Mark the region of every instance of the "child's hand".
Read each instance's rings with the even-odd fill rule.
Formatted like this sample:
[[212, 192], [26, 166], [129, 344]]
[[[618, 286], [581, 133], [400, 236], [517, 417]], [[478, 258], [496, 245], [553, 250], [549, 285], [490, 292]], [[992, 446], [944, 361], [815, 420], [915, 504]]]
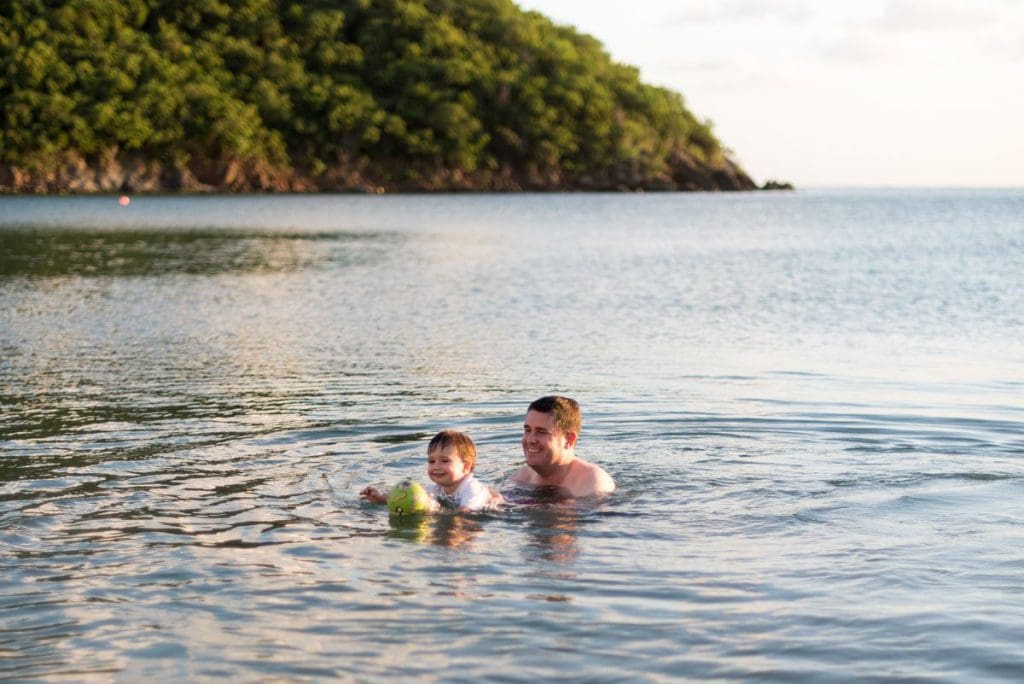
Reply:
[[360, 493], [360, 498], [364, 500], [379, 504], [383, 504], [387, 502], [386, 496], [374, 487], [370, 486], [363, 489]]
[[497, 507], [502, 505], [505, 503], [505, 499], [503, 495], [492, 487], [488, 486], [490, 496], [489, 507]]

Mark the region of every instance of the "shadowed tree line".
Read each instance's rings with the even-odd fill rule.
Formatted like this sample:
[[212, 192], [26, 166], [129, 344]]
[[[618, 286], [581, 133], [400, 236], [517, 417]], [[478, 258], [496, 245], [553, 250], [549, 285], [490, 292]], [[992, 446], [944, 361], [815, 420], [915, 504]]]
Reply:
[[753, 189], [753, 182], [731, 161], [707, 122], [697, 120], [678, 93], [641, 83], [637, 69], [613, 62], [597, 40], [504, 0], [205, 0], [6, 0], [0, 4], [0, 190], [15, 191], [299, 190]]

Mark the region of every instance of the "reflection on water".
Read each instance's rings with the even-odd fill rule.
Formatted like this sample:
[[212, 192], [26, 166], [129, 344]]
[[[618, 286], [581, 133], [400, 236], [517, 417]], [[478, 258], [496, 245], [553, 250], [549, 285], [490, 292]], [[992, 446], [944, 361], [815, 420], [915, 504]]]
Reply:
[[470, 515], [446, 513], [429, 516], [415, 516], [403, 518], [390, 517], [387, 535], [390, 538], [418, 542], [426, 542], [442, 547], [457, 548], [462, 547], [471, 548], [475, 538], [483, 532], [485, 519], [478, 519]]
[[544, 505], [533, 507], [524, 516], [524, 524], [529, 537], [529, 547], [525, 556], [526, 560], [538, 559], [559, 564], [569, 564], [578, 556], [577, 529], [579, 512], [576, 505], [569, 503], [552, 505]]
[[151, 231], [93, 230], [59, 230], [0, 230], [0, 277], [133, 276], [168, 276], [176, 274], [220, 274], [236, 272], [287, 272], [326, 266], [338, 267], [371, 263], [384, 236], [364, 233], [290, 233], [184, 230]]
[[484, 530], [483, 521], [475, 519], [467, 515], [454, 514], [438, 516], [432, 533], [431, 542], [440, 546], [454, 548], [464, 547], [471, 548], [475, 538], [479, 536]]
[[[1017, 681], [1021, 672], [1024, 456], [1020, 219], [1024, 194], [1018, 191], [857, 192], [746, 195], [144, 198], [122, 211], [111, 198], [0, 200], [0, 679], [204, 681], [457, 679], [537, 682], [569, 677], [582, 681], [803, 681], [814, 680]], [[603, 465], [620, 485], [614, 496], [593, 502], [568, 502], [556, 492], [504, 491], [510, 505], [487, 515], [443, 514], [397, 524], [356, 497], [362, 487], [422, 478], [425, 439], [446, 427], [467, 431], [478, 445], [480, 479], [501, 486], [522, 462], [519, 434], [528, 402], [553, 390], [573, 394], [584, 408], [580, 455]]]
[[390, 538], [416, 542], [426, 541], [431, 531], [431, 520], [426, 516], [411, 516], [401, 517], [391, 516], [389, 519], [389, 529], [386, 535]]

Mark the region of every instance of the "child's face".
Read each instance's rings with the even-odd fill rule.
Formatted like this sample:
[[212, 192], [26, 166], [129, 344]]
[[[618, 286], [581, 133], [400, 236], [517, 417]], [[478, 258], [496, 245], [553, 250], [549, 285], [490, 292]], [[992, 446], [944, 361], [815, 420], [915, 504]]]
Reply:
[[464, 463], [459, 455], [457, 447], [453, 445], [443, 449], [438, 449], [428, 452], [427, 463], [427, 469], [429, 478], [444, 489], [449, 494], [453, 493], [457, 486], [468, 473]]

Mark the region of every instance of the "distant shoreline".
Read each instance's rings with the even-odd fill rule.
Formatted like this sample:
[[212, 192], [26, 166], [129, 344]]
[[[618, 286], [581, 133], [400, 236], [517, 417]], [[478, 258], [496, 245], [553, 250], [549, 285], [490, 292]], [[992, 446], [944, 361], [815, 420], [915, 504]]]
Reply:
[[[664, 177], [653, 179], [614, 173], [569, 175], [556, 171], [541, 173], [504, 168], [497, 171], [466, 172], [459, 169], [437, 168], [418, 170], [414, 179], [398, 181], [390, 170], [403, 167], [401, 163], [393, 162], [368, 168], [336, 167], [314, 176], [297, 171], [236, 162], [219, 162], [178, 167], [169, 167], [147, 159], [112, 160], [103, 164], [90, 164], [78, 158], [45, 172], [32, 172], [10, 167], [0, 167], [0, 192], [26, 194], [181, 193], [189, 194], [249, 192], [264, 193], [294, 192], [299, 193], [333, 192], [362, 194], [452, 192], [596, 191], [617, 192], [650, 191], [736, 191], [761, 189], [739, 169], [728, 163], [712, 171], [681, 163]], [[785, 185], [774, 183], [762, 189], [785, 189]]]
[[[83, 195], [154, 194], [164, 195], [322, 193], [355, 194], [387, 194], [565, 192], [717, 192], [794, 190], [792, 183], [770, 180], [759, 186], [728, 159], [713, 169], [702, 168], [686, 159], [678, 159], [670, 172], [653, 179], [615, 171], [574, 175], [555, 170], [542, 173], [505, 167], [496, 171], [468, 171], [444, 168], [420, 168], [395, 160], [362, 168], [341, 166], [313, 175], [298, 171], [236, 161], [195, 163], [184, 166], [169, 166], [142, 157], [110, 158], [101, 163], [91, 162], [71, 153], [65, 162], [46, 170], [29, 170], [0, 165], [0, 195]], [[397, 169], [415, 169], [414, 180], [396, 181]]]

